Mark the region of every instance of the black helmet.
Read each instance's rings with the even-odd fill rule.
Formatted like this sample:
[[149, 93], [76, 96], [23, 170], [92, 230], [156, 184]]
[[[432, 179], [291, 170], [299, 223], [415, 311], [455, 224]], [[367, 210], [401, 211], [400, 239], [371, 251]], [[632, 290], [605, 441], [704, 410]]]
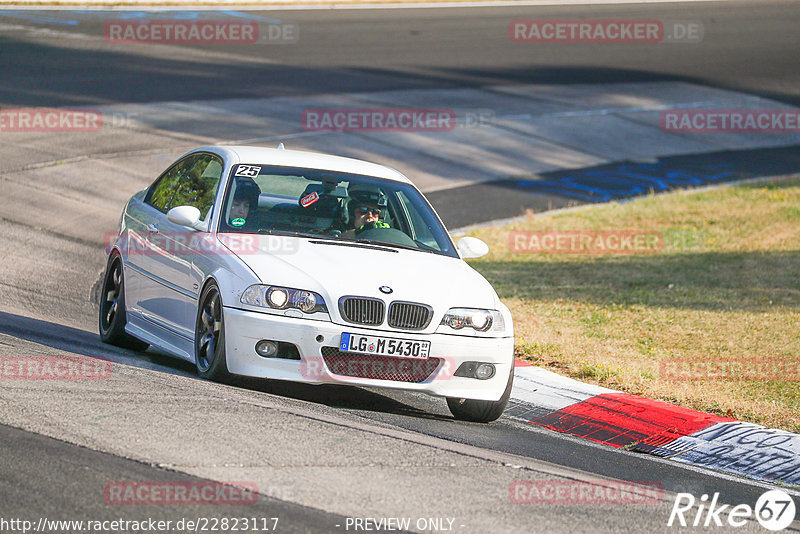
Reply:
[[253, 179], [248, 177], [236, 177], [235, 190], [233, 201], [248, 201], [252, 210], [258, 206], [258, 201], [261, 191], [259, 187]]
[[354, 184], [349, 187], [348, 193], [351, 199], [349, 205], [352, 209], [363, 206], [373, 208], [384, 209], [387, 205], [387, 199], [385, 194], [377, 187], [358, 184]]

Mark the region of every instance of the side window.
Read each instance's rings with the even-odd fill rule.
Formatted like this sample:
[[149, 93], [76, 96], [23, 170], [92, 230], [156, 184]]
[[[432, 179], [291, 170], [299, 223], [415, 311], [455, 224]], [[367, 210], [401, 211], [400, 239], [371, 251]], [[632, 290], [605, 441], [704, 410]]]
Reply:
[[188, 170], [180, 182], [168, 209], [178, 206], [186, 205], [198, 208], [201, 214], [201, 219], [205, 220], [213, 204], [222, 173], [223, 167], [222, 162], [218, 157], [208, 154], [202, 154]]
[[398, 195], [406, 209], [411, 227], [412, 234], [412, 238], [429, 246], [437, 250], [442, 250], [432, 232], [431, 224], [415, 209], [414, 205], [404, 191], [398, 191]]
[[206, 218], [213, 204], [223, 168], [222, 161], [216, 156], [209, 154], [197, 154], [185, 158], [169, 169], [151, 187], [145, 200], [148, 204], [165, 213], [174, 207], [184, 205], [197, 207], [201, 213], [201, 220]]
[[191, 155], [178, 162], [162, 174], [150, 188], [145, 198], [146, 203], [165, 213], [172, 207], [171, 203], [180, 182], [187, 172], [196, 162], [199, 157], [198, 155]]

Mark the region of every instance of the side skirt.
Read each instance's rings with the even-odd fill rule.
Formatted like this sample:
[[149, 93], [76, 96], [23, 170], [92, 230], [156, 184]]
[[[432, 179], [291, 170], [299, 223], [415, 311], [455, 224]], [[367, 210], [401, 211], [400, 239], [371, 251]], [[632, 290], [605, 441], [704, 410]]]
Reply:
[[195, 363], [194, 348], [194, 344], [193, 340], [188, 339], [141, 317], [136, 317], [131, 314], [127, 318], [127, 323], [124, 330], [131, 335], [169, 354], [188, 361]]

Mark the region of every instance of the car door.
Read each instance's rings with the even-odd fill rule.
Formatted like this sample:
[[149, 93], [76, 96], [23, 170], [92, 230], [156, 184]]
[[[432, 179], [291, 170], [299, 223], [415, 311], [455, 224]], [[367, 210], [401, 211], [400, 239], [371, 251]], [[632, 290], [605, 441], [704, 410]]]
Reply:
[[194, 340], [194, 332], [199, 285], [192, 276], [192, 268], [196, 261], [196, 255], [217, 254], [217, 249], [207, 246], [208, 230], [213, 205], [223, 170], [223, 162], [217, 155], [204, 153], [190, 166], [180, 182], [167, 210], [180, 206], [190, 206], [199, 209], [203, 230], [193, 229], [174, 224], [165, 217], [158, 234], [159, 240], [153, 244], [154, 248], [162, 243], [166, 244], [166, 250], [153, 256], [159, 262], [153, 265], [156, 275], [164, 280], [174, 293], [170, 309], [171, 315], [166, 318], [171, 326], [190, 339]]
[[155, 267], [159, 262], [153, 259], [153, 255], [161, 253], [162, 247], [154, 248], [151, 238], [155, 236], [166, 220], [167, 208], [181, 179], [196, 160], [197, 155], [190, 155], [175, 163], [157, 178], [147, 191], [142, 199], [132, 199], [128, 207], [126, 218], [126, 237], [127, 243], [125, 249], [126, 277], [126, 305], [134, 315], [144, 319], [152, 326], [153, 322], [161, 327], [164, 323], [163, 317], [169, 314], [164, 311], [164, 306], [170, 303], [163, 297], [165, 285], [158, 280]]
[[186, 340], [193, 339], [193, 321], [196, 296], [191, 286], [189, 275], [193, 251], [191, 244], [196, 238], [197, 231], [171, 223], [167, 217], [167, 212], [174, 207], [185, 205], [196, 206], [201, 212], [201, 219], [207, 220], [221, 175], [222, 163], [220, 157], [210, 154], [203, 153], [187, 156], [168, 169], [151, 187], [138, 207], [129, 225], [130, 239], [136, 243], [129, 247], [129, 264], [139, 276], [134, 305], [145, 319]]

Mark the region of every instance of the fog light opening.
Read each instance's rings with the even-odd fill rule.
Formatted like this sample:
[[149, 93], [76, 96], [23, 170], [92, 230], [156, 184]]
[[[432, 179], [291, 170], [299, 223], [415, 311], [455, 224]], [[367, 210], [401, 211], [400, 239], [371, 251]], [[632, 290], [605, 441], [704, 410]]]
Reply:
[[477, 366], [475, 370], [474, 374], [476, 378], [482, 380], [486, 380], [492, 378], [495, 374], [495, 365], [487, 363], [482, 363]]
[[470, 362], [464, 362], [459, 367], [454, 374], [454, 376], [484, 380], [488, 380], [495, 376], [496, 370], [495, 365], [490, 363]]
[[278, 350], [278, 345], [275, 341], [267, 340], [261, 340], [255, 345], [255, 350], [258, 355], [262, 357], [273, 357], [277, 354]]

